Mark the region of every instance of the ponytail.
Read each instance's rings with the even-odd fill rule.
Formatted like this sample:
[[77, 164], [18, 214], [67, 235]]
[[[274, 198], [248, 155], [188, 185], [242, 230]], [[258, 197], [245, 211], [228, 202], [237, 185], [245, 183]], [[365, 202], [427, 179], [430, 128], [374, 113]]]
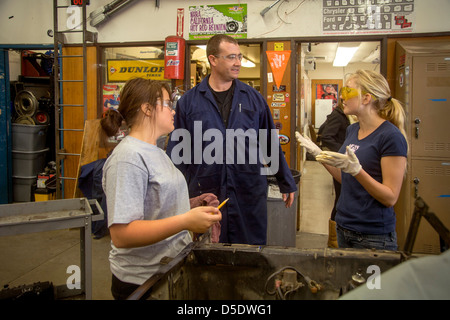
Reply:
[[119, 111], [115, 109], [109, 109], [104, 113], [103, 117], [100, 122], [101, 126], [105, 133], [108, 137], [115, 136], [119, 130], [122, 124], [122, 120], [123, 122], [125, 120]]
[[379, 109], [378, 113], [380, 117], [391, 122], [393, 124], [399, 129], [406, 139], [407, 139], [405, 128], [405, 118], [406, 118], [404, 109], [400, 102], [396, 99], [391, 97], [386, 101], [384, 108]]
[[110, 109], [105, 112], [103, 117], [101, 120], [101, 125], [105, 133], [109, 137], [114, 136], [117, 134], [123, 123], [125, 123], [129, 131], [144, 118], [141, 109], [142, 104], [147, 103], [149, 104], [150, 112], [154, 110], [157, 103], [157, 100], [163, 98], [163, 89], [167, 91], [170, 97], [171, 91], [170, 87], [167, 83], [149, 79], [139, 78], [132, 78], [125, 84], [120, 93], [120, 101], [118, 109]]
[[379, 73], [369, 70], [357, 70], [351, 77], [355, 78], [362, 90], [371, 94], [375, 97], [374, 105], [380, 117], [390, 122], [396, 126], [407, 140], [407, 137], [405, 127], [405, 120], [406, 118], [404, 109], [399, 100], [392, 97], [388, 82], [387, 81], [384, 76]]

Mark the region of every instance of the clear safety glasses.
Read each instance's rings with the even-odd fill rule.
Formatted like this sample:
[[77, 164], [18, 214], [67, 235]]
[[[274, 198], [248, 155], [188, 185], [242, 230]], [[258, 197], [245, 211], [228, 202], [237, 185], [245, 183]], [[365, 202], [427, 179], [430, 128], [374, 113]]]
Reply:
[[157, 105], [159, 105], [169, 109], [170, 111], [174, 110], [173, 106], [173, 102], [171, 100], [167, 100], [161, 101], [162, 100], [157, 100]]
[[241, 61], [243, 57], [243, 55], [241, 54], [235, 55], [237, 54], [231, 54], [226, 56], [216, 55], [216, 57], [222, 57], [222, 58], [231, 62], [233, 62], [237, 60]]

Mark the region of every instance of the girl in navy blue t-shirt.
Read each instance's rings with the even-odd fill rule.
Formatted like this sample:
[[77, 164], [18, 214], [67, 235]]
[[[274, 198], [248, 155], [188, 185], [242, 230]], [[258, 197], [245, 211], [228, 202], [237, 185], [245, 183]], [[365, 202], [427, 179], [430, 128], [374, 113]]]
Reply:
[[[389, 86], [385, 78], [379, 73], [367, 70], [358, 70], [347, 78], [346, 84], [341, 93], [345, 115], [357, 115], [358, 121], [347, 128], [346, 139], [339, 152], [323, 151], [316, 156], [317, 161], [321, 162], [337, 181], [341, 181], [342, 186], [341, 193], [337, 206], [336, 221], [339, 247], [368, 248], [391, 250], [397, 250], [397, 240], [395, 230], [396, 217], [393, 207], [399, 196], [406, 167], [406, 161], [408, 146], [404, 126], [405, 113], [399, 101], [391, 97]], [[317, 153], [317, 149], [307, 142], [305, 146], [305, 138], [297, 136], [298, 140], [307, 148], [308, 152]]]

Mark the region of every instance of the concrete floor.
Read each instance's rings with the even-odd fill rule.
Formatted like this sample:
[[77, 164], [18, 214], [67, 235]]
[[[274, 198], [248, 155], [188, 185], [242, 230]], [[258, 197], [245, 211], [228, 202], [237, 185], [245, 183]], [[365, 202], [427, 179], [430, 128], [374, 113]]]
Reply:
[[[80, 235], [78, 229], [60, 230], [12, 236], [1, 237], [0, 246], [0, 289], [7, 285], [11, 288], [22, 285], [48, 281], [56, 285], [64, 285], [71, 273], [67, 273], [67, 268], [72, 265], [80, 265]], [[319, 248], [326, 247], [328, 232], [328, 222], [334, 199], [334, 194], [332, 184], [332, 178], [320, 164], [314, 161], [307, 161], [300, 180], [300, 226], [296, 238], [296, 248]], [[92, 294], [94, 300], [111, 300], [112, 296], [110, 292], [111, 274], [109, 267], [108, 255], [110, 248], [110, 236], [92, 241]]]

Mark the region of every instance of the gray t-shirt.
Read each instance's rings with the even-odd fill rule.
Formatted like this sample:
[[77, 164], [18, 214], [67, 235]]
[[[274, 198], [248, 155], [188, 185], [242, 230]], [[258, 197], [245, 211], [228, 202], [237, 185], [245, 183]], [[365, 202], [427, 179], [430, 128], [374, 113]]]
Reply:
[[[103, 188], [106, 194], [108, 218], [108, 226], [115, 224], [127, 224], [136, 220], [156, 220], [184, 213], [190, 210], [188, 190], [185, 178], [162, 149], [127, 135], [119, 144], [108, 158], [103, 168]], [[156, 272], [160, 265], [161, 257], [174, 257], [192, 241], [189, 231], [183, 231], [177, 234], [159, 242], [148, 246], [124, 249], [115, 247], [112, 241], [109, 259], [112, 273], [121, 281], [141, 285]]]

